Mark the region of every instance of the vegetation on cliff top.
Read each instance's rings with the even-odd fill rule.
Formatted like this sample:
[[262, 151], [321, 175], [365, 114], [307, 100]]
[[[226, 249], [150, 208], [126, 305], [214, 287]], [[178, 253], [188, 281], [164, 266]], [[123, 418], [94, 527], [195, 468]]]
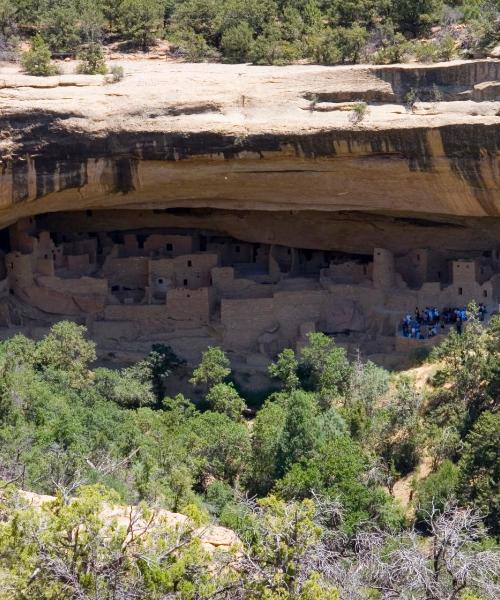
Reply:
[[229, 62], [252, 62], [258, 64], [285, 64], [298, 61], [306, 61], [325, 64], [366, 61], [382, 64], [414, 59], [422, 61], [448, 60], [456, 56], [479, 56], [499, 42], [500, 0], [189, 0], [0, 0], [0, 54], [5, 58], [14, 56], [20, 41], [39, 34], [47, 44], [54, 56], [75, 56], [94, 44], [122, 42], [122, 46], [146, 50], [163, 36], [173, 44], [172, 54], [192, 60], [223, 60]]
[[[183, 396], [165, 397], [165, 383], [173, 370], [187, 368], [166, 346], [156, 346], [145, 360], [119, 371], [92, 367], [96, 346], [85, 338], [85, 328], [61, 321], [38, 343], [18, 334], [0, 345], [0, 548], [0, 598], [90, 599], [129, 598], [235, 599], [252, 598], [317, 600], [342, 598], [491, 599], [498, 597], [499, 475], [500, 421], [498, 410], [500, 383], [500, 319], [495, 316], [487, 326], [472, 317], [461, 335], [453, 332], [432, 356], [436, 372], [429, 388], [419, 388], [409, 376], [393, 375], [369, 362], [349, 360], [344, 350], [322, 333], [313, 333], [300, 353], [285, 349], [268, 369], [278, 385], [254, 415], [231, 379], [230, 363], [220, 348], [209, 348], [190, 379], [203, 398], [194, 402]], [[105, 522], [101, 516], [102, 501], [135, 504], [146, 522], [155, 506], [189, 514], [194, 527], [214, 520], [235, 530], [242, 541], [244, 553], [209, 556], [189, 526], [176, 533], [158, 525], [150, 535], [130, 536], [130, 531]], [[59, 499], [42, 511], [24, 507], [14, 488], [57, 494]], [[411, 506], [402, 506], [394, 495], [399, 481], [413, 476]], [[430, 474], [419, 479], [418, 468], [430, 464]]]

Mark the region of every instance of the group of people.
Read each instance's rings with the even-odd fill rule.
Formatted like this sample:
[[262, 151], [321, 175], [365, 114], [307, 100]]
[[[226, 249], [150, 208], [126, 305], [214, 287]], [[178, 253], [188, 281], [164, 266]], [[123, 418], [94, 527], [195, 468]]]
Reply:
[[[401, 330], [404, 337], [419, 339], [426, 339], [436, 336], [441, 331], [443, 334], [447, 325], [453, 325], [461, 335], [464, 322], [468, 319], [467, 309], [465, 307], [457, 308], [447, 307], [440, 311], [437, 307], [427, 307], [421, 311], [416, 307], [413, 315], [408, 312], [403, 319], [401, 325]], [[486, 314], [486, 306], [480, 302], [478, 309], [478, 317], [483, 322]]]

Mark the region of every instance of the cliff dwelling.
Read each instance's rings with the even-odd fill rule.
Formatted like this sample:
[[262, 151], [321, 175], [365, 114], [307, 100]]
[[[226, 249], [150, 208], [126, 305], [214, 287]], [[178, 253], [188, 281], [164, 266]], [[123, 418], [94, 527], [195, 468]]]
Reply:
[[[2, 328], [10, 336], [12, 328], [46, 324], [65, 317], [85, 323], [102, 349], [114, 354], [122, 346], [130, 351], [152, 341], [168, 343], [180, 355], [194, 361], [207, 345], [219, 344], [236, 356], [263, 363], [273, 358], [285, 347], [300, 347], [309, 331], [322, 331], [352, 349], [361, 347], [365, 352], [391, 356], [401, 355], [428, 342], [400, 335], [399, 327], [402, 316], [418, 307], [462, 307], [472, 300], [483, 303], [492, 313], [500, 300], [500, 245], [470, 251], [418, 248], [403, 252], [375, 246], [372, 253], [353, 253], [331, 249], [319, 249], [243, 240], [209, 227], [220, 220], [217, 211], [181, 209], [142, 211], [82, 211], [53, 213], [21, 219], [2, 232], [2, 289], [7, 298], [2, 303]], [[179, 227], [179, 223], [197, 222], [197, 227]], [[259, 240], [258, 230], [246, 236]], [[266, 214], [255, 215], [265, 222]]]
[[[360, 348], [366, 357], [391, 368], [403, 364], [415, 350], [430, 347], [450, 329], [446, 326], [421, 339], [401, 333], [401, 321], [418, 308], [461, 309], [474, 299], [491, 316], [500, 302], [499, 105], [497, 96], [500, 60], [480, 60], [442, 65], [326, 68], [296, 66], [270, 72], [263, 67], [225, 66], [223, 81], [216, 65], [179, 65], [155, 70], [155, 89], [148, 89], [142, 65], [130, 65], [127, 80], [113, 86], [74, 84], [62, 74], [52, 87], [38, 88], [32, 78], [12, 81], [14, 99], [3, 105], [0, 173], [1, 337], [8, 337], [17, 330], [41, 336], [54, 321], [68, 317], [86, 325], [102, 357], [119, 362], [139, 359], [156, 342], [169, 344], [178, 355], [194, 365], [207, 345], [219, 345], [229, 352], [235, 372], [261, 373], [283, 347], [301, 347], [309, 331], [325, 332], [354, 353]], [[416, 85], [441, 92], [441, 101], [420, 101], [410, 112], [404, 105], [405, 94]], [[354, 99], [367, 102], [367, 118], [357, 126], [348, 120]]]

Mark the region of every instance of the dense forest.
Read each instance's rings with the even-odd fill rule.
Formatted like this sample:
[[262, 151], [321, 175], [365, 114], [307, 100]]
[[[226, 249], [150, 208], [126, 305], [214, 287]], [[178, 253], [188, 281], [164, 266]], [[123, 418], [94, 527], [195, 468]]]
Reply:
[[413, 60], [428, 62], [455, 58], [484, 56], [500, 39], [500, 0], [351, 0], [0, 0], [0, 59], [15, 59], [26, 41], [35, 40], [38, 57], [47, 53], [56, 58], [90, 54], [91, 72], [99, 72], [103, 45], [117, 44], [122, 49], [139, 49], [146, 51], [162, 37], [171, 43], [171, 54], [191, 61], [218, 60], [229, 62], [252, 62], [256, 64], [286, 64], [299, 61], [327, 64], [370, 62], [383, 64]]
[[[469, 319], [461, 334], [454, 331], [428, 357], [429, 382], [423, 386], [407, 374], [392, 374], [359, 356], [352, 360], [332, 338], [320, 333], [309, 334], [308, 344], [298, 352], [285, 348], [268, 368], [275, 385], [263, 398], [247, 397], [232, 378], [229, 359], [219, 347], [209, 347], [190, 376], [194, 401], [184, 396], [165, 397], [165, 386], [171, 376], [187, 367], [167, 346], [155, 346], [145, 360], [120, 370], [92, 367], [97, 354], [83, 327], [71, 322], [58, 322], [40, 342], [18, 335], [0, 344], [0, 598], [60, 600], [157, 599], [205, 599], [334, 600], [338, 599], [493, 600], [500, 595], [499, 517], [500, 381], [500, 316], [481, 323], [471, 305]], [[100, 517], [103, 502], [135, 505], [149, 524], [155, 509], [163, 508], [189, 515], [191, 525], [178, 532], [160, 528], [135, 538], [128, 529], [104, 523]], [[192, 528], [215, 522], [235, 530], [242, 542], [239, 552], [211, 555], [203, 549]], [[56, 495], [56, 500], [42, 509], [26, 507], [17, 489]], [[401, 502], [394, 490], [405, 478], [411, 488], [410, 503]]]

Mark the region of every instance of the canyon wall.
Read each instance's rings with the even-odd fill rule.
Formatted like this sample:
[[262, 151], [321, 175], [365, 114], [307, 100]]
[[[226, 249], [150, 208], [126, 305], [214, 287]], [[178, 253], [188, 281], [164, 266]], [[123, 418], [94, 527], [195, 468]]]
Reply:
[[[223, 229], [233, 235], [243, 229], [243, 239], [330, 248], [335, 237], [338, 249], [352, 249], [349, 231], [354, 228], [372, 249], [377, 243], [377, 231], [393, 231], [401, 225], [410, 232], [409, 246], [422, 237], [442, 243], [444, 229], [465, 246], [488, 225], [486, 235], [496, 238], [500, 213], [500, 101], [471, 101], [478, 86], [496, 88], [500, 74], [500, 61], [486, 60], [432, 66], [259, 68], [239, 65], [237, 85], [233, 67], [217, 65], [187, 65], [163, 66], [160, 75], [151, 75], [157, 85], [151, 92], [136, 72], [114, 86], [65, 81], [63, 76], [51, 87], [41, 88], [38, 81], [18, 75], [16, 81], [0, 90], [0, 227], [25, 216], [50, 212], [89, 209], [128, 209], [205, 208], [218, 209]], [[417, 90], [423, 98], [438, 88], [440, 101], [420, 102], [409, 111], [400, 104], [408, 90]], [[352, 106], [341, 99], [365, 99], [369, 102], [367, 117], [357, 125], [348, 120]], [[319, 235], [313, 237], [308, 227], [294, 227], [293, 213], [281, 220], [286, 211], [300, 211]], [[266, 226], [258, 218], [255, 232], [251, 216], [258, 211], [281, 211], [279, 219], [266, 218]], [[236, 224], [244, 213], [246, 220], [244, 229]], [[243, 212], [227, 217], [232, 210]]]

